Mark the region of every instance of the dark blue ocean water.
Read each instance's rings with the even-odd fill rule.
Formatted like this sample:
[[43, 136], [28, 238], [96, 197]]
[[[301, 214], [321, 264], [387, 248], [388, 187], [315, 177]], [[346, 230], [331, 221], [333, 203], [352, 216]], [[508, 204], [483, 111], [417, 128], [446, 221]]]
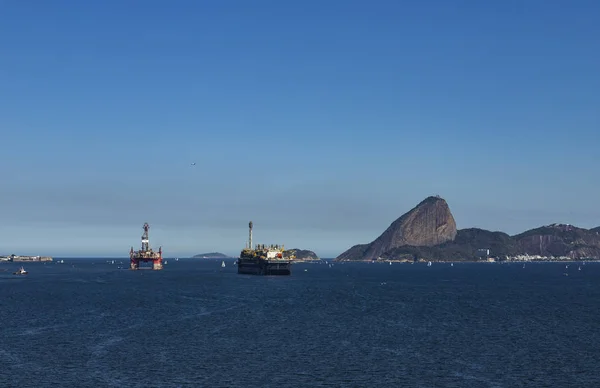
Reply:
[[565, 269], [564, 264], [553, 263], [520, 265], [482, 264], [435, 264], [429, 268], [422, 264], [334, 264], [295, 264], [291, 277], [266, 277], [238, 275], [231, 260], [223, 270], [219, 261], [170, 260], [163, 271], [123, 271], [101, 259], [66, 259], [64, 264], [26, 263], [29, 276], [19, 277], [9, 274], [19, 266], [15, 263], [0, 264], [0, 293], [0, 386], [10, 387], [321, 387], [600, 387], [600, 264], [588, 263], [578, 272], [576, 263]]

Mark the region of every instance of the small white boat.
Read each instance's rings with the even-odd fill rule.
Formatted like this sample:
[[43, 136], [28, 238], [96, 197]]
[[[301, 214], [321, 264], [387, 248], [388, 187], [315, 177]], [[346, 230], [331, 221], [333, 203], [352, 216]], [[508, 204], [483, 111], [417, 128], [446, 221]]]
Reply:
[[13, 273], [15, 275], [27, 275], [28, 273], [22, 266], [20, 269]]
[[224, 261], [222, 261], [221, 267], [224, 268], [226, 266]]
[[432, 262], [430, 260], [427, 265], [428, 267], [432, 266]]

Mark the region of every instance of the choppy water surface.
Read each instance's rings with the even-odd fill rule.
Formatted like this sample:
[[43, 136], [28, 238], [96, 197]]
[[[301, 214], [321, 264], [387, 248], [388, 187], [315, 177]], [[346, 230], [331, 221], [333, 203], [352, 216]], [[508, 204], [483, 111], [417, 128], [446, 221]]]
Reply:
[[600, 387], [600, 312], [600, 263], [566, 267], [557, 263], [517, 265], [485, 264], [436, 264], [432, 266], [399, 264], [295, 264], [291, 277], [263, 277], [237, 274], [230, 260], [222, 270], [219, 261], [170, 260], [163, 271], [128, 271], [99, 259], [67, 259], [64, 264], [26, 263], [29, 276], [19, 277], [9, 274], [20, 266], [14, 263], [0, 265], [0, 297], [0, 380], [4, 387], [74, 386], [81, 387], [291, 387], [306, 386], [401, 387]]

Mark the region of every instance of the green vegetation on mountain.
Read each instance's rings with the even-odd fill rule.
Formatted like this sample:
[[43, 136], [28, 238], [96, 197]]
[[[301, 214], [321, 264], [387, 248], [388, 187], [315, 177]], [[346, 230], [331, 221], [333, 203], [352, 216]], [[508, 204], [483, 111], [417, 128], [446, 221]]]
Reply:
[[317, 256], [315, 252], [308, 250], [294, 249], [290, 249], [283, 252], [283, 256], [287, 258], [292, 257], [297, 261], [303, 261], [320, 260], [318, 256]]
[[448, 242], [435, 246], [404, 246], [396, 248], [386, 253], [384, 258], [405, 259], [454, 260], [477, 260], [480, 256], [477, 249], [489, 249], [491, 255], [503, 257], [517, 254], [517, 243], [508, 234], [501, 232], [493, 232], [481, 229], [472, 228], [470, 229], [458, 230], [457, 235], [454, 241]]

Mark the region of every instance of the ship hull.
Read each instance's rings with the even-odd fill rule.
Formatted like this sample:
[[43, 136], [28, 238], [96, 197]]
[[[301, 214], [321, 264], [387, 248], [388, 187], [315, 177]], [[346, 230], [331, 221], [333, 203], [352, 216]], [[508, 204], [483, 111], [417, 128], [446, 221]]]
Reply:
[[291, 262], [271, 262], [263, 260], [247, 259], [240, 258], [238, 261], [238, 274], [264, 275], [291, 276]]

